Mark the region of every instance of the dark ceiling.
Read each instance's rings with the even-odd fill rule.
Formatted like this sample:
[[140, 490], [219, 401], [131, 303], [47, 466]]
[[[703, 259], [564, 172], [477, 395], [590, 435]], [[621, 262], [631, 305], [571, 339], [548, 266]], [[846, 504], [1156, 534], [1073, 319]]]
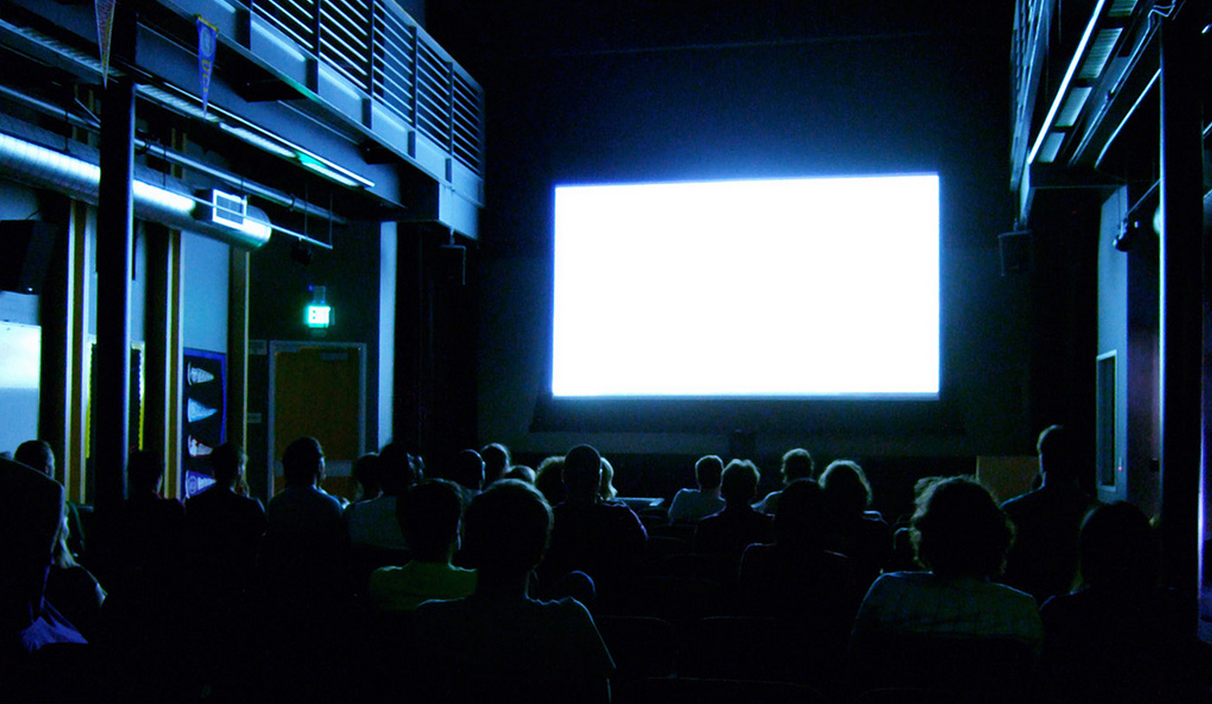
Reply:
[[427, 29], [474, 75], [487, 75], [503, 60], [549, 55], [660, 50], [697, 45], [808, 42], [846, 38], [933, 35], [942, 37], [986, 36], [1008, 60], [1014, 2], [1004, 0], [994, 2], [853, 0], [826, 2], [803, 0], [701, 0], [691, 3], [638, 0], [605, 0], [598, 2], [547, 0], [521, 0], [517, 2], [498, 2], [490, 0], [429, 0], [426, 7]]

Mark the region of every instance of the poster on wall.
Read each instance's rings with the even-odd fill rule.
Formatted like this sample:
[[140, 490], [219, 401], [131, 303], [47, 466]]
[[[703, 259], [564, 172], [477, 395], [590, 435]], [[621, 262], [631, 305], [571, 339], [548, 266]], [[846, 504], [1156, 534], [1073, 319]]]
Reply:
[[184, 385], [183, 431], [184, 435], [182, 469], [184, 498], [189, 498], [214, 483], [210, 475], [209, 456], [213, 450], [225, 441], [226, 415], [226, 359], [224, 354], [200, 350], [186, 349], [183, 355]]

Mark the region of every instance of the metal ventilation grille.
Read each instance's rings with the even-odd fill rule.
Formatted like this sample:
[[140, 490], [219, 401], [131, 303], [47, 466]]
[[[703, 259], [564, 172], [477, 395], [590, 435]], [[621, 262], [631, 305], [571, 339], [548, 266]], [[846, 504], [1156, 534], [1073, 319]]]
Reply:
[[363, 91], [369, 93], [371, 80], [371, 4], [365, 0], [321, 0], [320, 31], [319, 56]]
[[417, 37], [416, 28], [404, 22], [393, 13], [386, 11], [381, 3], [376, 3], [374, 10], [374, 35], [372, 77], [372, 94], [401, 116], [411, 125], [414, 121], [413, 96], [415, 82], [414, 59]]
[[450, 73], [450, 66], [435, 52], [424, 44], [419, 44], [417, 54], [417, 79], [416, 103], [417, 111], [416, 120], [418, 129], [424, 134], [440, 144], [446, 145], [450, 143], [452, 96]]
[[454, 156], [478, 173], [481, 169], [481, 147], [483, 139], [481, 116], [483, 114], [480, 94], [477, 89], [456, 72], [453, 77], [452, 149]]
[[483, 175], [483, 101], [481, 88], [391, 0], [246, 0], [251, 12], [265, 20], [306, 51], [347, 79], [356, 89], [377, 100], [478, 175]]
[[317, 0], [250, 0], [251, 10], [265, 19], [291, 39], [302, 46], [309, 49], [313, 48], [315, 43], [315, 20]]

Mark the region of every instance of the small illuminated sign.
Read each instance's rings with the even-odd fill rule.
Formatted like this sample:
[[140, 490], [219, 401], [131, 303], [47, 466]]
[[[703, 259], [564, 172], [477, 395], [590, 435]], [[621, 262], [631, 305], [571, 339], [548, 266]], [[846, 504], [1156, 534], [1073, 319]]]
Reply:
[[332, 316], [331, 307], [327, 305], [321, 305], [313, 304], [306, 307], [306, 321], [308, 326], [312, 328], [326, 328], [330, 326], [332, 322]]

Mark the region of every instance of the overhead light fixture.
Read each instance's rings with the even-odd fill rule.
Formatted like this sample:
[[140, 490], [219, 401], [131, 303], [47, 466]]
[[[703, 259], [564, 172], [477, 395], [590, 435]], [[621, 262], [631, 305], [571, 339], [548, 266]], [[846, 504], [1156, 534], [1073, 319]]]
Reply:
[[295, 155], [301, 165], [324, 177], [351, 188], [364, 187], [372, 189], [375, 183], [327, 160], [305, 151], [298, 150]]
[[244, 127], [230, 125], [220, 121], [219, 126], [221, 130], [251, 145], [280, 157], [288, 159], [295, 159], [296, 153], [292, 150], [287, 148], [276, 141]]

